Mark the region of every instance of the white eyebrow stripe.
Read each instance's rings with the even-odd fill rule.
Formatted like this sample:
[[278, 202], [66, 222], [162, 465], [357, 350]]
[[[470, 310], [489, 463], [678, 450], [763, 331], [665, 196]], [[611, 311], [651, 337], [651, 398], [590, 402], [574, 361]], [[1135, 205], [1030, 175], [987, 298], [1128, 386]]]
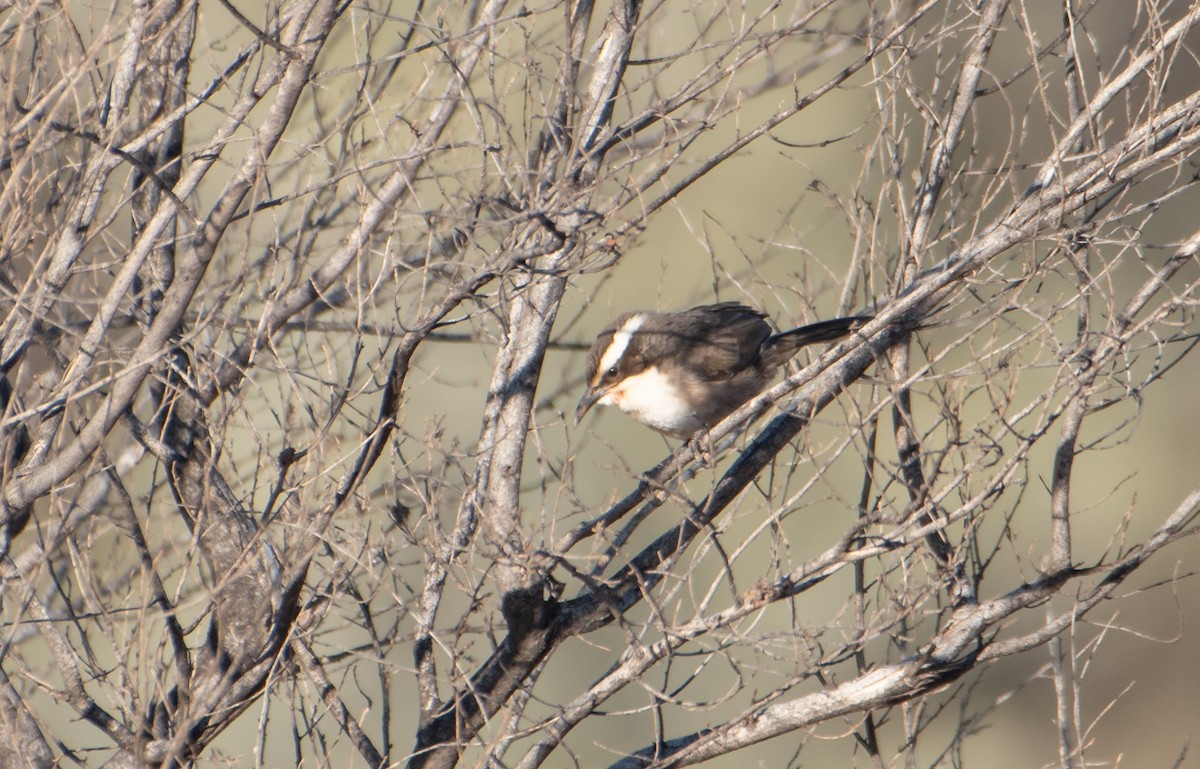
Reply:
[[600, 372], [606, 371], [618, 362], [630, 344], [633, 335], [643, 324], [646, 319], [646, 315], [638, 313], [632, 316], [624, 322], [620, 328], [614, 332], [612, 340], [602, 356], [598, 368]]

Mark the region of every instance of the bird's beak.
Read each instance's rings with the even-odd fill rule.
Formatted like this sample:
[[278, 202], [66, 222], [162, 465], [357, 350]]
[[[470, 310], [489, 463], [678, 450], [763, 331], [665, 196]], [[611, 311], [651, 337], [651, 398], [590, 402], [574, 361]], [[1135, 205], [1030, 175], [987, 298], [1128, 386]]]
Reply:
[[604, 390], [592, 387], [588, 387], [579, 402], [575, 414], [575, 426], [577, 427], [586, 414], [604, 394]]

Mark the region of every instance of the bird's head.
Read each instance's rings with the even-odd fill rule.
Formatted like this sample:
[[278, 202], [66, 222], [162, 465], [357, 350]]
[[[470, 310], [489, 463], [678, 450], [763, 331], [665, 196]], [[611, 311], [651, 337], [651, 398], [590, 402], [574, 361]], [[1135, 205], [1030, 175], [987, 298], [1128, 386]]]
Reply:
[[588, 352], [585, 371], [587, 387], [577, 406], [575, 420], [577, 426], [591, 408], [598, 403], [602, 405], [620, 405], [620, 384], [631, 377], [643, 372], [648, 364], [644, 349], [645, 336], [640, 332], [649, 317], [645, 312], [631, 312], [620, 316], [609, 326], [599, 334]]

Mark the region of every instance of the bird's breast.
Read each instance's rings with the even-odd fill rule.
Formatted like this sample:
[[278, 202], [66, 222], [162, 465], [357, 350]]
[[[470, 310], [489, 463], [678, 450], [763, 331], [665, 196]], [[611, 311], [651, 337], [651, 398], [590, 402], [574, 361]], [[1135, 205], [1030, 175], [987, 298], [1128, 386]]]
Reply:
[[684, 392], [656, 367], [652, 366], [621, 381], [600, 399], [599, 404], [615, 406], [639, 421], [661, 432], [677, 437], [686, 437], [704, 426]]

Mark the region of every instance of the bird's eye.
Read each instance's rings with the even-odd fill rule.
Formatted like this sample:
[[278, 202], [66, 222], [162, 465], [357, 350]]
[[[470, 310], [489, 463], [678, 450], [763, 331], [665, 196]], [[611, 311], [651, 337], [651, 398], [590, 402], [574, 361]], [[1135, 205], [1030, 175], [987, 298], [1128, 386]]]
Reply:
[[618, 375], [618, 370], [616, 364], [608, 369], [605, 373], [605, 378], [614, 378]]

